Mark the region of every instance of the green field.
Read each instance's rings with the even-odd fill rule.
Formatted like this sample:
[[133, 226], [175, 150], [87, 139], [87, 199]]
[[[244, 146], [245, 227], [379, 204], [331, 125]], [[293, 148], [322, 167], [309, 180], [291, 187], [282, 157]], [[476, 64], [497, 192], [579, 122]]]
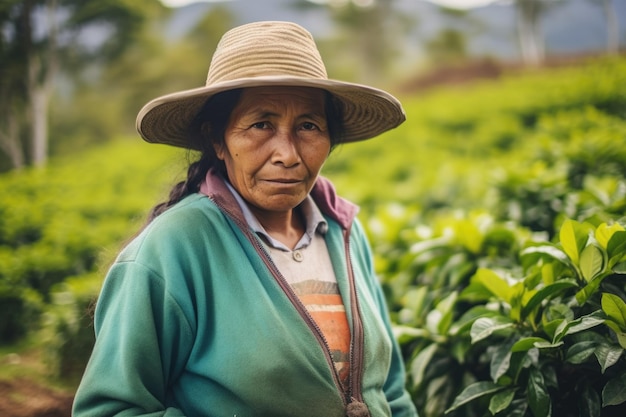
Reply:
[[[407, 363], [407, 384], [423, 417], [440, 416], [447, 409], [450, 416], [517, 415], [534, 417], [572, 415], [570, 407], [588, 410], [588, 416], [623, 415], [626, 396], [619, 388], [626, 384], [626, 280], [626, 231], [626, 59], [608, 57], [572, 67], [505, 74], [501, 79], [402, 95], [408, 122], [376, 139], [335, 149], [322, 173], [333, 180], [340, 193], [361, 206], [360, 217], [367, 229]], [[0, 354], [36, 350], [45, 368], [34, 367], [31, 377], [44, 373], [47, 381], [64, 381], [70, 390], [83, 369], [93, 339], [86, 310], [96, 296], [104, 274], [120, 247], [140, 228], [150, 207], [165, 198], [172, 183], [183, 178], [189, 156], [185, 151], [147, 144], [136, 137], [117, 139], [80, 154], [54, 159], [47, 167], [0, 175]], [[4, 366], [0, 379], [14, 378], [16, 374]]]

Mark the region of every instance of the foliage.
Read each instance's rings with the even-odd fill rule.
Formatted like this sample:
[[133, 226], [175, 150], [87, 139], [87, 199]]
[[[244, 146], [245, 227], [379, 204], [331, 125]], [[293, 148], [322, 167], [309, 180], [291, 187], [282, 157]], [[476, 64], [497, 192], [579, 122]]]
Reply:
[[[147, 16], [156, 14], [164, 8], [159, 3], [147, 0], [131, 2], [120, 0], [102, 0], [97, 3], [71, 0], [27, 0], [21, 1], [9, 0], [0, 4], [0, 58], [3, 64], [0, 68], [1, 87], [0, 96], [0, 156], [6, 157], [10, 166], [0, 166], [0, 170], [17, 169], [29, 164], [36, 165], [44, 163], [47, 158], [48, 148], [47, 125], [50, 94], [61, 70], [67, 75], [79, 67], [85, 68], [97, 61], [102, 62], [118, 56], [134, 38]], [[84, 32], [91, 29], [101, 35], [89, 37], [92, 42], [85, 42]]]
[[[503, 88], [509, 81], [492, 86], [503, 99], [496, 104], [488, 86], [475, 89], [473, 97], [441, 93], [425, 102], [425, 106], [444, 98], [453, 108], [448, 116], [442, 105], [423, 109], [422, 119], [431, 121], [422, 131], [435, 137], [422, 158], [418, 148], [403, 142], [399, 149], [385, 152], [394, 156], [395, 167], [409, 172], [414, 168], [407, 159], [416, 159], [421, 174], [437, 173], [424, 181], [424, 197], [419, 189], [397, 194], [404, 203], [383, 204], [372, 194], [367, 224], [407, 364], [408, 382], [421, 416], [483, 416], [487, 415], [540, 416], [582, 415], [599, 416], [622, 415], [626, 407], [622, 389], [626, 371], [623, 317], [626, 311], [624, 206], [626, 202], [626, 164], [622, 143], [626, 127], [622, 107], [607, 103], [624, 102], [624, 75], [614, 71], [622, 65], [611, 62], [589, 69], [610, 76], [593, 82], [573, 75], [548, 82], [546, 74], [516, 80], [519, 88]], [[362, 170], [367, 186], [386, 197], [383, 181], [391, 182], [388, 170]], [[441, 129], [459, 145], [441, 159], [432, 150], [447, 140]], [[456, 183], [448, 187], [439, 167], [449, 162], [452, 158]], [[406, 185], [416, 185], [415, 174], [406, 174]], [[612, 92], [602, 90], [602, 84], [617, 82]], [[437, 204], [427, 204], [434, 194], [443, 192]], [[568, 93], [561, 100], [553, 89]], [[371, 172], [385, 179], [366, 177]], [[437, 111], [439, 124], [432, 122]]]
[[172, 157], [176, 152], [162, 147], [153, 147], [150, 158], [143, 158], [145, 150], [140, 142], [119, 141], [105, 148], [96, 148], [77, 159], [67, 158], [58, 160], [49, 167], [4, 175], [0, 181], [0, 248], [0, 305], [11, 312], [0, 316], [0, 341], [8, 343], [22, 336], [28, 328], [36, 328], [43, 308], [52, 301], [50, 290], [69, 277], [96, 272], [113, 257], [121, 242], [129, 238], [139, 227], [150, 205], [165, 188], [166, 179], [180, 175], [173, 170], [184, 161]]
[[[407, 366], [408, 385], [422, 417], [507, 415], [520, 416], [572, 415], [607, 416], [624, 412], [625, 347], [626, 321], [625, 253], [626, 157], [622, 144], [626, 128], [626, 62], [622, 59], [592, 61], [582, 67], [508, 75], [498, 81], [404, 98], [408, 119], [403, 126], [376, 139], [336, 149], [324, 169], [342, 194], [363, 207], [360, 216], [368, 232]], [[65, 378], [80, 372], [93, 340], [86, 309], [95, 297], [105, 271], [121, 245], [139, 229], [146, 213], [183, 174], [186, 155], [174, 149], [143, 144], [135, 138], [107, 144], [71, 158], [57, 159], [47, 168], [0, 175], [0, 306], [11, 306], [11, 315], [0, 314], [1, 342], [12, 342], [28, 331], [42, 335], [51, 371]]]

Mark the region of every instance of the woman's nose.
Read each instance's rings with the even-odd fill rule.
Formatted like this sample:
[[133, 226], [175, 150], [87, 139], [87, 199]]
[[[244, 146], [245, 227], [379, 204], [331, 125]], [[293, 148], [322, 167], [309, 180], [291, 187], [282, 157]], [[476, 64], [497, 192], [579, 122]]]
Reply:
[[278, 130], [274, 138], [274, 150], [272, 156], [272, 163], [277, 164], [281, 164], [288, 168], [298, 164], [300, 161], [300, 157], [299, 150], [296, 144], [297, 139], [294, 133], [289, 129]]

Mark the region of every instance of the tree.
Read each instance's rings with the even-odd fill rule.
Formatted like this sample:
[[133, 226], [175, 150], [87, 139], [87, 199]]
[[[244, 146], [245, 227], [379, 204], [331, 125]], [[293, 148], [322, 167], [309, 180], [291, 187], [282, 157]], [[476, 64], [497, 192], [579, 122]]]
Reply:
[[617, 54], [619, 51], [619, 35], [620, 31], [619, 26], [619, 22], [615, 8], [612, 0], [590, 0], [593, 2], [602, 5], [603, 10], [606, 21], [607, 35], [606, 50], [608, 54]]
[[0, 25], [0, 75], [0, 149], [6, 156], [13, 168], [21, 168], [25, 164], [23, 147], [20, 141], [20, 134], [24, 112], [26, 108], [26, 81], [23, 76], [26, 72], [25, 52], [18, 41], [11, 41], [23, 38], [24, 25], [23, 12], [17, 7], [20, 2], [13, 0], [0, 5], [0, 22], [11, 22], [10, 26], [5, 24]]
[[[346, 78], [353, 78], [361, 82], [377, 84], [386, 74], [390, 63], [399, 53], [403, 43], [404, 36], [412, 23], [409, 17], [396, 11], [393, 6], [395, 0], [331, 0], [324, 2], [340, 33], [331, 40], [333, 48], [325, 48], [324, 40], [320, 40], [320, 48], [330, 53], [341, 53], [336, 62], [352, 60], [349, 66], [353, 73], [341, 75]], [[320, 7], [301, 0], [295, 6], [302, 7]]]
[[[61, 70], [78, 70], [97, 61], [105, 61], [117, 56], [129, 44], [137, 30], [144, 23], [146, 15], [159, 6], [157, 2], [146, 0], [132, 2], [123, 0], [101, 0], [97, 1], [77, 0], [11, 0], [0, 6], [0, 53], [4, 63], [0, 71], [3, 81], [0, 97], [0, 108], [10, 110], [0, 113], [0, 142], [2, 151], [9, 157], [12, 167], [17, 168], [26, 164], [43, 165], [48, 157], [48, 117], [49, 105], [55, 82]], [[95, 42], [89, 42], [85, 35], [89, 29], [101, 34]]]
[[517, 14], [517, 25], [518, 37], [523, 61], [530, 66], [537, 66], [542, 63], [545, 54], [543, 38], [540, 22], [540, 18], [544, 10], [544, 6], [540, 0], [516, 0]]
[[517, 9], [517, 28], [518, 36], [523, 62], [530, 66], [537, 66], [543, 63], [545, 56], [545, 51], [543, 35], [541, 27], [541, 19], [546, 12], [551, 8], [559, 4], [564, 4], [565, 0], [515, 0], [515, 4]]

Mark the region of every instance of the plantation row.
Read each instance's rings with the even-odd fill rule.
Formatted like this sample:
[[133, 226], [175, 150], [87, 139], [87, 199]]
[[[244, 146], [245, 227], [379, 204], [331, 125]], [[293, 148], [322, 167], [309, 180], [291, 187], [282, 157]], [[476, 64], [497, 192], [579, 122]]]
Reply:
[[[625, 412], [626, 356], [626, 232], [623, 217], [626, 210], [626, 59], [592, 61], [584, 66], [510, 75], [500, 80], [403, 98], [408, 122], [381, 138], [336, 149], [323, 170], [343, 195], [362, 205], [361, 218], [368, 231], [407, 364], [407, 382], [422, 417], [504, 415], [508, 416], [621, 415]], [[140, 228], [149, 208], [165, 196], [171, 184], [183, 176], [188, 156], [184, 151], [143, 143], [137, 137], [106, 144], [80, 156], [57, 160], [48, 168], [0, 176], [0, 341], [10, 344], [30, 335], [42, 337], [51, 370], [60, 377], [77, 377], [84, 367], [93, 339], [87, 309], [96, 297], [105, 271], [121, 246]]]

